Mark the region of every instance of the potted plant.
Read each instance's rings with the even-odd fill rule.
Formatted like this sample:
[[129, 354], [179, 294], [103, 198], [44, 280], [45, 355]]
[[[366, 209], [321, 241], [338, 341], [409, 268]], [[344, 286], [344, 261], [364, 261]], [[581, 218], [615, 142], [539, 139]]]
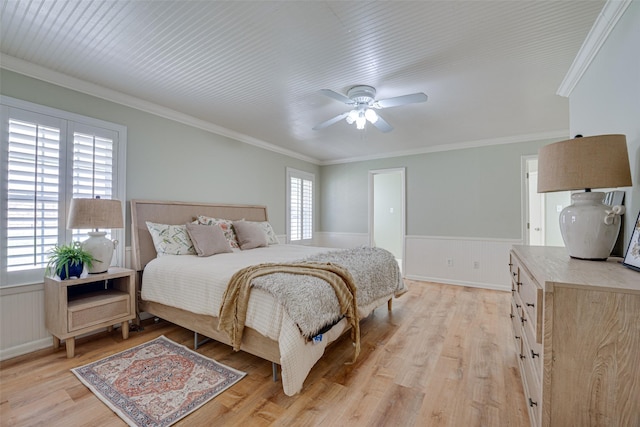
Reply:
[[79, 242], [72, 242], [74, 243], [63, 245], [56, 245], [51, 251], [46, 270], [46, 274], [51, 274], [52, 271], [59, 276], [61, 280], [65, 280], [70, 277], [74, 276], [79, 278], [83, 270], [85, 264], [90, 268], [94, 261], [99, 261], [94, 258], [92, 254], [83, 249]]

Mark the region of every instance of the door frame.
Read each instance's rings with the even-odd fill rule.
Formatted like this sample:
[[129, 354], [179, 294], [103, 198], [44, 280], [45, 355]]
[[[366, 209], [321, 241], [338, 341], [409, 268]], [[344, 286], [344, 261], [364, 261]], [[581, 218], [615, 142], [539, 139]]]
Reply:
[[370, 247], [374, 245], [374, 179], [375, 175], [398, 173], [401, 175], [401, 205], [402, 211], [400, 216], [401, 220], [401, 237], [402, 241], [401, 248], [402, 253], [401, 270], [404, 276], [406, 257], [405, 253], [406, 251], [406, 167], [399, 167], [397, 168], [393, 168], [369, 170], [368, 175], [368, 238]]
[[[538, 155], [525, 155], [521, 157], [521, 200], [522, 220], [521, 218], [522, 229], [521, 233], [522, 237], [521, 239], [524, 245], [530, 245], [530, 236], [528, 227], [530, 223], [530, 211], [531, 207], [529, 201], [529, 176], [528, 163], [529, 161], [538, 159]], [[543, 240], [546, 241], [546, 225], [545, 208], [544, 208], [546, 201], [543, 194], [541, 197], [541, 205], [543, 209], [541, 220], [543, 230]]]

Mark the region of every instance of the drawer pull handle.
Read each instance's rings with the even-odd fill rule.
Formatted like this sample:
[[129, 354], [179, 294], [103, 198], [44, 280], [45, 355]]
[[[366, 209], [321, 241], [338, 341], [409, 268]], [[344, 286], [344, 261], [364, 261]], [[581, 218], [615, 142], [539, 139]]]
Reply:
[[519, 354], [520, 359], [524, 359], [527, 357], [525, 355], [521, 354]]
[[535, 307], [535, 304], [531, 303], [526, 303], [526, 306], [531, 307]]
[[521, 308], [521, 305], [517, 304], [515, 304], [516, 306], [516, 308]]
[[515, 336], [515, 339], [520, 339], [520, 336]]
[[523, 282], [517, 282], [518, 287], [519, 286], [522, 286], [523, 284]]
[[531, 407], [536, 406], [537, 408], [537, 402], [533, 401], [530, 397], [528, 400], [529, 400], [529, 406]]
[[517, 274], [516, 272], [512, 272], [512, 274], [514, 277], [518, 275]]
[[515, 316], [515, 315], [510, 313], [510, 317], [512, 320]]
[[521, 322], [523, 325], [525, 321], [526, 323], [527, 319], [523, 317], [521, 317], [521, 318]]
[[532, 358], [539, 357], [539, 353], [535, 353], [532, 349], [531, 352]]

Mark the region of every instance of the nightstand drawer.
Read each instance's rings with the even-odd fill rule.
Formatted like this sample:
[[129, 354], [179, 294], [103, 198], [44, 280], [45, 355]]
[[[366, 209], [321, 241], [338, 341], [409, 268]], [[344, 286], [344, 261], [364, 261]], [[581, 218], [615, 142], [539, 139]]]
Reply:
[[102, 292], [83, 297], [82, 299], [69, 301], [68, 308], [68, 327], [69, 331], [77, 330], [113, 320], [117, 319], [130, 315], [130, 297], [128, 293], [112, 290], [110, 291]]

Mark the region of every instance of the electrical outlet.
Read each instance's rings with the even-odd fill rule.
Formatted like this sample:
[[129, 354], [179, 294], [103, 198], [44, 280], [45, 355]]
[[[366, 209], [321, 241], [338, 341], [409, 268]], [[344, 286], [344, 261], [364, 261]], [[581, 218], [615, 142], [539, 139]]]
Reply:
[[449, 267], [453, 267], [453, 259], [449, 258], [448, 260], [447, 258], [447, 266]]
[[473, 263], [473, 267], [474, 269], [478, 269], [480, 268], [480, 264], [479, 261], [474, 261]]

